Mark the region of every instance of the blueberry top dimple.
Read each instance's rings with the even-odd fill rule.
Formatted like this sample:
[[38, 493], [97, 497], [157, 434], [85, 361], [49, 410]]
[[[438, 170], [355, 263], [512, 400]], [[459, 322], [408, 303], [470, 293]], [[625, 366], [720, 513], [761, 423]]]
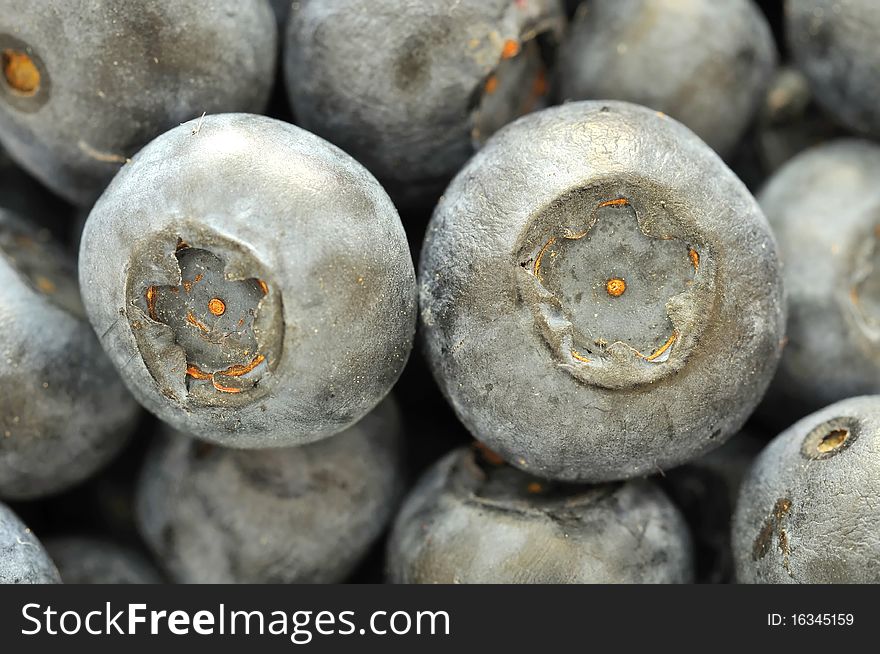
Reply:
[[212, 252], [180, 244], [175, 255], [180, 269], [181, 281], [179, 285], [150, 285], [144, 293], [149, 318], [171, 328], [176, 341], [186, 353], [187, 375], [191, 383], [210, 383], [218, 392], [239, 393], [254, 385], [259, 378], [259, 369], [267, 357], [261, 351], [254, 329], [255, 320], [261, 301], [268, 291], [267, 283], [257, 278], [230, 280], [225, 275], [223, 261]]
[[615, 389], [651, 382], [680, 368], [709, 315], [713, 275], [707, 249], [676, 232], [676, 221], [662, 203], [650, 206], [637, 196], [610, 195], [600, 189], [585, 189], [563, 197], [537, 217], [520, 249], [517, 275], [521, 299], [532, 309], [538, 329], [554, 354], [558, 364], [580, 381]]
[[625, 343], [637, 355], [652, 357], [673, 337], [674, 329], [667, 313], [666, 304], [670, 298], [684, 291], [692, 283], [695, 271], [687, 245], [676, 239], [662, 240], [649, 238], [640, 230], [633, 208], [626, 203], [601, 207], [595, 225], [587, 232], [557, 239], [545, 251], [537, 274], [543, 286], [557, 297], [587, 341], [581, 347], [593, 351], [617, 342]]

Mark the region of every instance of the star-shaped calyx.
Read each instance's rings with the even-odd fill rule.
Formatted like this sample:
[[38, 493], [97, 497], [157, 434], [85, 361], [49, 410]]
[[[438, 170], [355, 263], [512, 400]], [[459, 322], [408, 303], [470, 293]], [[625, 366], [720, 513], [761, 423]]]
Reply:
[[694, 288], [702, 276], [708, 284], [709, 275], [703, 275], [703, 260], [698, 247], [664, 227], [675, 224], [664, 215], [650, 223], [642, 220], [628, 197], [610, 197], [592, 205], [584, 215], [584, 198], [574, 198], [569, 204], [561, 203], [548, 228], [533, 230], [521, 253], [519, 278], [522, 298], [531, 306], [545, 339], [556, 353], [560, 363], [585, 380], [614, 388], [655, 380], [662, 372], [658, 367], [670, 360], [687, 330], [692, 342], [703, 319]]
[[204, 384], [212, 386], [217, 392], [235, 394], [251, 389], [259, 380], [268, 362], [265, 354], [261, 352], [254, 326], [260, 303], [269, 291], [267, 283], [260, 279], [227, 279], [223, 261], [210, 251], [190, 247], [181, 241], [175, 253], [182, 281], [179, 285], [150, 285], [144, 294], [148, 315], [154, 321], [166, 324], [172, 331], [176, 342], [186, 354], [186, 373], [189, 384]]

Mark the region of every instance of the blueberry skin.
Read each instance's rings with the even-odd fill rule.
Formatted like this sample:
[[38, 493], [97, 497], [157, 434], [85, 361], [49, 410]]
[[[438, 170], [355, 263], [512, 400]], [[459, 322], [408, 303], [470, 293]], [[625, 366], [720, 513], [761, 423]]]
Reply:
[[415, 329], [416, 303], [415, 275], [404, 231], [394, 205], [373, 177], [348, 155], [310, 133], [283, 122], [255, 115], [227, 114], [191, 121], [157, 138], [124, 167], [92, 210], [81, 242], [80, 274], [87, 312], [108, 353], [136, 397], [150, 411], [180, 430], [226, 446], [246, 448], [281, 447], [305, 443], [342, 431], [371, 410], [388, 393], [407, 361]]
[[880, 392], [880, 244], [876, 226], [880, 217], [880, 190], [876, 184], [880, 171], [880, 146], [849, 138], [814, 147], [793, 158], [774, 175], [759, 195], [758, 199], [777, 237], [784, 265], [784, 276], [788, 299], [787, 345], [763, 411], [776, 425], [781, 419], [787, 424], [819, 408], [843, 398]]
[[150, 562], [138, 552], [101, 538], [73, 536], [52, 537], [45, 540], [45, 547], [57, 567], [65, 584], [156, 584], [163, 583], [160, 574]]
[[479, 463], [472, 449], [462, 448], [447, 455], [424, 475], [407, 500], [397, 518], [388, 547], [388, 576], [395, 583], [687, 583], [693, 580], [692, 546], [687, 527], [679, 511], [652, 481], [642, 480], [592, 487], [552, 485], [512, 468]]
[[427, 204], [495, 128], [540, 105], [541, 98], [531, 92], [540, 86], [541, 75], [526, 64], [540, 60], [538, 35], [552, 42], [560, 39], [566, 20], [559, 0], [531, 0], [525, 4], [506, 0], [420, 0], [373, 0], [366, 11], [361, 0], [308, 0], [297, 2], [289, 18], [285, 47], [285, 73], [289, 97], [299, 124], [342, 147], [372, 171], [400, 205]]
[[737, 579], [741, 583], [880, 583], [880, 514], [876, 502], [880, 489], [880, 396], [863, 396], [836, 403], [799, 421], [772, 441], [756, 460], [742, 486], [733, 522], [733, 541]]
[[788, 44], [796, 64], [807, 76], [817, 100], [831, 115], [850, 129], [875, 137], [880, 137], [880, 52], [877, 47], [877, 36], [880, 32], [880, 6], [872, 0], [791, 0], [785, 2], [785, 27]]
[[397, 409], [390, 397], [359, 423], [337, 436], [305, 446], [274, 450], [234, 450], [202, 444], [179, 434], [170, 434], [156, 446], [142, 473], [136, 508], [144, 538], [175, 581], [186, 583], [327, 583], [343, 581], [382, 532], [395, 509], [403, 487], [402, 439]]
[[35, 92], [21, 93], [0, 73], [0, 140], [18, 162], [48, 187], [75, 204], [91, 205], [123, 163], [153, 137], [200, 114], [238, 111], [259, 113], [267, 102], [275, 71], [277, 29], [272, 11], [265, 0], [215, 0], [195, 8], [189, 0], [33, 0], [23, 3], [12, 0], [0, 0], [0, 51], [27, 53], [39, 72], [39, 85]]
[[0, 474], [0, 497], [11, 499], [31, 499], [58, 492], [92, 475], [124, 446], [140, 413], [138, 405], [126, 390], [100, 346], [84, 314], [76, 283], [75, 260], [50, 240], [44, 229], [40, 231], [0, 208], [0, 337]]
[[420, 263], [420, 301], [426, 354], [443, 392], [470, 432], [516, 467], [553, 479], [596, 482], [635, 477], [686, 462], [717, 446], [738, 430], [764, 393], [779, 359], [784, 325], [784, 302], [775, 242], [756, 201], [716, 154], [680, 123], [645, 108], [611, 101], [571, 103], [519, 119], [496, 134], [450, 184], [429, 225]]
[[37, 584], [62, 583], [58, 571], [46, 552], [43, 546], [8, 506], [0, 502], [0, 584]]
[[592, 0], [581, 4], [560, 52], [558, 71], [560, 92], [563, 98], [576, 100], [613, 99], [638, 103], [666, 113], [685, 124], [721, 155], [728, 155], [741, 138], [759, 106], [777, 62], [777, 53], [770, 28], [758, 7], [750, 0], [697, 0], [684, 3], [673, 0]]

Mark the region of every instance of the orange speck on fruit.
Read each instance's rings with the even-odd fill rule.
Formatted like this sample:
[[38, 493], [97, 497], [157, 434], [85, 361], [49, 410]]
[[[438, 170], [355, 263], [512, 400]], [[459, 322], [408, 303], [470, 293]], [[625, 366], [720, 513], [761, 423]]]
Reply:
[[186, 370], [187, 375], [196, 379], [209, 380], [213, 378], [212, 374], [203, 371], [195, 365], [189, 365]]
[[2, 54], [2, 63], [3, 71], [7, 84], [15, 93], [26, 96], [33, 96], [39, 90], [41, 75], [33, 59], [23, 51], [10, 49], [5, 49]]
[[533, 95], [537, 97], [542, 97], [546, 95], [549, 89], [545, 71], [542, 68], [538, 73], [533, 82], [532, 91]]
[[49, 279], [39, 274], [35, 279], [38, 289], [44, 293], [49, 294], [53, 294], [56, 290], [56, 285]]
[[473, 447], [486, 463], [495, 466], [500, 466], [504, 464], [503, 458], [483, 443], [475, 441]]
[[629, 205], [629, 201], [625, 198], [618, 198], [603, 202], [598, 205], [599, 208], [610, 206], [622, 206]]
[[509, 59], [516, 56], [520, 51], [520, 45], [517, 41], [512, 39], [507, 39], [504, 43], [502, 50], [501, 57], [503, 59]]
[[197, 328], [204, 332], [208, 332], [209, 328], [197, 319], [192, 312], [188, 312], [186, 316], [186, 321]]
[[226, 306], [222, 299], [216, 298], [212, 298], [208, 303], [208, 311], [215, 316], [220, 316], [224, 314], [226, 310]]
[[146, 291], [145, 296], [147, 304], [148, 314], [152, 320], [157, 321], [156, 306], [155, 306], [158, 295], [158, 289], [154, 286], [149, 286]]
[[621, 278], [616, 277], [609, 279], [606, 283], [606, 292], [612, 297], [618, 297], [624, 294], [627, 288], [625, 280]]

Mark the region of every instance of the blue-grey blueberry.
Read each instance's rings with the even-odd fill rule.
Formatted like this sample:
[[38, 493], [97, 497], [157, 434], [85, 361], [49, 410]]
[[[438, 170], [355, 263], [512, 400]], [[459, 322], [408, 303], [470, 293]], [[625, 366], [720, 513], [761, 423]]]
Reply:
[[0, 502], [0, 584], [35, 584], [62, 583], [57, 569], [41, 543], [8, 506]]
[[122, 449], [140, 414], [139, 407], [123, 385], [87, 321], [78, 290], [75, 260], [52, 241], [46, 229], [37, 229], [6, 210], [0, 209], [0, 428], [0, 497], [11, 499], [30, 499], [62, 491], [94, 473]]
[[784, 301], [775, 240], [756, 201], [715, 152], [679, 122], [644, 107], [614, 101], [570, 103], [526, 116], [499, 131], [454, 179], [434, 213], [424, 243], [420, 265], [421, 317], [427, 356], [443, 392], [472, 434], [514, 465], [539, 476], [564, 480], [597, 482], [634, 477], [681, 464], [717, 446], [739, 430], [764, 393], [775, 370], [783, 342]]
[[876, 138], [880, 136], [880, 50], [877, 46], [877, 39], [880, 32], [880, 4], [873, 0], [787, 0], [785, 4], [785, 26], [787, 39], [795, 64], [806, 74], [818, 103], [841, 123], [851, 129]]
[[733, 524], [733, 544], [738, 582], [746, 583], [880, 583], [880, 509], [876, 500], [880, 495], [880, 396], [862, 396], [841, 401], [802, 419], [772, 441], [756, 460], [741, 487]]
[[80, 278], [86, 310], [107, 352], [136, 397], [148, 409], [178, 429], [227, 446], [249, 448], [297, 445], [339, 432], [365, 415], [387, 394], [407, 361], [415, 329], [416, 291], [413, 264], [400, 218], [385, 191], [363, 167], [338, 148], [291, 124], [250, 114], [221, 114], [191, 121], [158, 137], [123, 168], [93, 208], [83, 234], [80, 255]]
[[260, 112], [268, 99], [275, 72], [277, 27], [267, 0], [213, 0], [195, 5], [187, 0], [29, 0], [0, 0], [0, 140], [18, 162], [51, 189], [76, 204], [91, 204], [123, 164], [149, 140], [184, 121], [202, 114], [233, 111]]
[[512, 467], [485, 459], [472, 448], [461, 448], [447, 455], [423, 476], [397, 517], [388, 548], [388, 575], [395, 583], [686, 583], [693, 580], [693, 554], [690, 536], [683, 517], [659, 487], [647, 479], [593, 486], [582, 486], [543, 481]]
[[543, 105], [547, 95], [551, 53], [561, 36], [566, 21], [560, 0], [530, 0], [524, 3], [507, 0], [420, 0], [373, 0], [368, 7], [360, 0], [305, 0], [295, 3], [289, 19], [285, 47], [285, 72], [289, 96], [299, 124], [342, 147], [374, 173], [397, 201], [407, 205], [425, 204], [441, 191], [449, 179], [494, 130], [518, 116]]
[[721, 155], [729, 154], [745, 132], [760, 103], [776, 65], [777, 55], [771, 31], [762, 13], [752, 0], [591, 0], [580, 5], [559, 55], [558, 78], [562, 99], [614, 99], [634, 102], [668, 114], [684, 123]]
[[270, 450], [234, 450], [206, 444], [177, 433], [167, 435], [156, 447], [143, 470], [136, 507], [142, 532], [156, 556], [175, 581], [189, 583], [330, 583], [344, 580], [384, 530], [396, 507], [403, 485], [402, 435], [396, 406], [390, 398], [362, 420], [341, 434], [304, 446]]
[[809, 149], [790, 160], [770, 180], [757, 197], [776, 235], [784, 264], [784, 277], [788, 300], [787, 346], [761, 415], [780, 429], [810, 412], [847, 397], [880, 392], [880, 210], [880, 146], [866, 141], [851, 139], [834, 141]]

